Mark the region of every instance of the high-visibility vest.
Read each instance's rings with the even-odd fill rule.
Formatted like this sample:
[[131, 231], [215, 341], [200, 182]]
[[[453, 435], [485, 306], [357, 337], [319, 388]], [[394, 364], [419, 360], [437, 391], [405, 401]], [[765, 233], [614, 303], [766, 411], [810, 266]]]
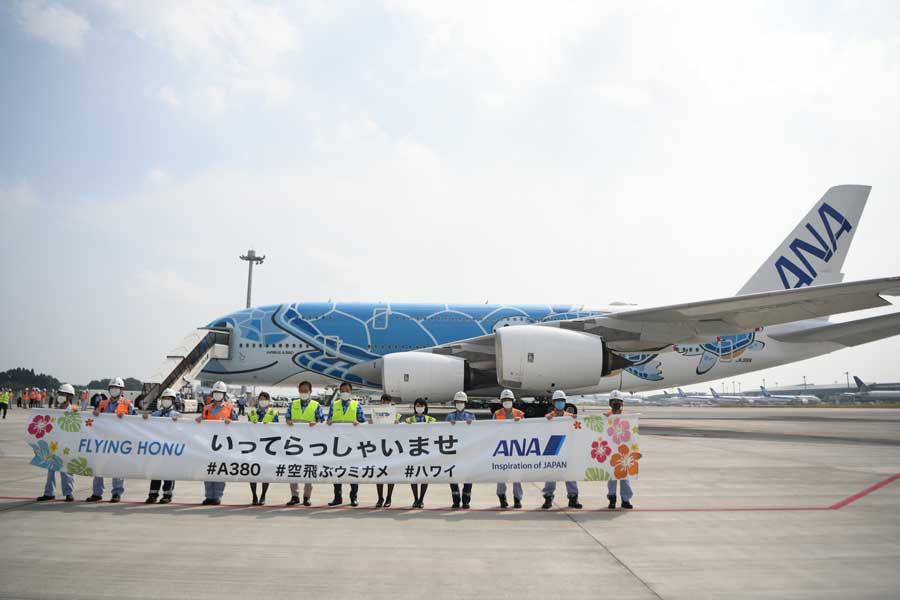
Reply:
[[[604, 416], [609, 417], [615, 415], [610, 411], [608, 411], [604, 413]], [[625, 414], [625, 409], [623, 408], [621, 413], [617, 413], [623, 415]]]
[[87, 402], [89, 398], [88, 391], [86, 390], [85, 389], [82, 393], [81, 398], [84, 403], [86, 403]]
[[212, 414], [213, 403], [206, 404], [203, 409], [203, 420], [219, 420], [230, 419], [233, 409], [233, 404], [226, 402], [218, 413], [214, 417]]
[[[507, 418], [505, 409], [501, 409], [494, 412], [492, 417], [496, 420], [506, 420]], [[513, 418], [524, 418], [524, 413], [520, 410], [513, 407]]]
[[[415, 419], [418, 418], [414, 415], [406, 418], [405, 421], [406, 424], [413, 424], [419, 422]], [[426, 415], [422, 415], [424, 418], [424, 423], [432, 423], [436, 422], [436, 419], [430, 416]]]
[[[278, 411], [272, 407], [266, 409], [266, 412], [262, 420], [263, 423], [270, 423], [274, 421], [278, 414]], [[250, 422], [257, 423], [259, 422], [258, 413], [256, 409], [252, 409], [249, 415]]]
[[342, 401], [338, 400], [332, 404], [332, 422], [356, 422], [357, 420], [358, 401], [352, 399], [349, 403], [348, 409], [344, 412]]
[[0, 404], [9, 404], [9, 394], [6, 392], [0, 392]]
[[316, 419], [316, 414], [319, 404], [316, 400], [309, 399], [305, 408], [302, 407], [302, 402], [299, 398], [293, 400], [290, 407], [289, 414], [291, 420], [301, 422], [314, 422]]
[[575, 414], [569, 411], [564, 411], [564, 415], [557, 415], [555, 410], [549, 412], [546, 416], [551, 416], [557, 417], [566, 416], [571, 417], [575, 416]]
[[[123, 414], [128, 414], [131, 404], [131, 400], [124, 397], [125, 396], [120, 396], [115, 412], [116, 415]], [[105, 400], [101, 400], [98, 406], [98, 412], [105, 413], [111, 400], [107, 399]]]

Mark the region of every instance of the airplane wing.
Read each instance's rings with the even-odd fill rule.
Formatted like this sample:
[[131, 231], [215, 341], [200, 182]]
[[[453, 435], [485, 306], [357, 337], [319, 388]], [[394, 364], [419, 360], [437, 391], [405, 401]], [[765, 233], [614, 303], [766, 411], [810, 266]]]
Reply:
[[900, 296], [900, 276], [856, 282], [835, 284], [759, 293], [719, 299], [613, 313], [606, 315], [546, 323], [551, 326], [601, 335], [606, 339], [613, 350], [628, 352], [659, 350], [667, 345], [701, 342], [717, 336], [745, 333], [761, 327], [890, 305], [882, 296]]
[[[660, 351], [677, 344], [704, 342], [721, 335], [746, 333], [761, 327], [890, 305], [882, 296], [900, 296], [900, 276], [856, 282], [843, 283], [768, 292], [645, 309], [629, 310], [604, 315], [541, 323], [540, 326], [556, 327], [602, 336], [612, 350], [622, 353]], [[495, 358], [495, 343], [493, 333], [433, 347], [420, 351], [463, 357], [475, 368], [493, 369]]]

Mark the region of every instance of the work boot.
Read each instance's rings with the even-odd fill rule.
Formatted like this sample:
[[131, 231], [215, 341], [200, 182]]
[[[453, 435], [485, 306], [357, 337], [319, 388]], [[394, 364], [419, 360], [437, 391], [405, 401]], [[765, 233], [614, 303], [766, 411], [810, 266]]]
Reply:
[[202, 505], [211, 505], [215, 502], [213, 499], [209, 498], [205, 498], [202, 503]]
[[470, 507], [470, 501], [471, 499], [469, 495], [463, 495], [462, 498], [462, 508], [465, 509], [469, 509]]
[[499, 500], [501, 509], [505, 509], [508, 508], [508, 503], [507, 499], [505, 495], [498, 495]]
[[608, 509], [614, 509], [616, 508], [616, 504], [617, 498], [616, 496], [608, 496], [609, 503], [608, 505]]
[[264, 506], [266, 502], [266, 500], [265, 495], [261, 495], [259, 499], [258, 504], [260, 506]]
[[623, 500], [620, 506], [624, 509], [633, 509], [633, 507], [630, 501]]
[[110, 502], [113, 503], [117, 503], [119, 502], [121, 498], [119, 494], [113, 494], [111, 497]]
[[583, 508], [582, 503], [581, 505], [578, 501], [578, 496], [576, 495], [574, 496], [570, 496], [568, 500], [568, 507], [570, 508], [579, 509]]
[[553, 504], [553, 497], [551, 496], [544, 496], [544, 502], [541, 507], [541, 509], [545, 509], [544, 510], [552, 508]]
[[460, 507], [460, 496], [458, 495], [453, 495], [452, 498], [452, 509], [459, 509]]
[[304, 496], [302, 504], [307, 507], [311, 506], [310, 497], [308, 496]]
[[256, 494], [252, 494], [252, 505], [255, 506], [259, 504], [259, 499], [257, 495]]
[[286, 503], [286, 506], [291, 506], [296, 505], [300, 503], [300, 500], [298, 496], [292, 496], [290, 500]]
[[74, 497], [71, 495], [67, 495], [65, 498], [65, 502], [74, 502]]
[[36, 501], [40, 502], [45, 501], [50, 501], [55, 499], [55, 496], [49, 495], [43, 495], [41, 496], [36, 498]]
[[329, 505], [327, 506], [336, 506], [340, 505], [344, 502], [343, 501], [341, 496], [335, 496], [333, 500], [327, 504]]
[[521, 509], [522, 507], [521, 499], [518, 498], [514, 498], [514, 503], [513, 508], [516, 509]]
[[354, 507], [358, 506], [358, 500], [356, 495], [351, 495], [350, 498], [350, 503], [352, 507]]
[[380, 498], [379, 498], [377, 502], [376, 503], [375, 508], [382, 508], [384, 505], [384, 500]]
[[160, 504], [167, 504], [171, 502], [172, 500], [172, 494], [168, 493], [165, 493], [160, 501]]
[[102, 500], [102, 497], [98, 495], [92, 495], [85, 499], [85, 502], [98, 502]]
[[152, 504], [156, 503], [158, 498], [158, 494], [152, 493], [151, 493], [145, 501], [146, 504]]

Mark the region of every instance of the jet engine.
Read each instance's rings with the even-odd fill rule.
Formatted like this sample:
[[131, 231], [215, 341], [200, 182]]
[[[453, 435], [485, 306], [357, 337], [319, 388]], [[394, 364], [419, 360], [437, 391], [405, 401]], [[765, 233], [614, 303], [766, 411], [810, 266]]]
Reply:
[[501, 386], [534, 392], [539, 390], [549, 392], [559, 389], [567, 390], [590, 387], [599, 384], [601, 378], [616, 370], [629, 366], [632, 362], [610, 352], [604, 339], [599, 336], [552, 327], [540, 326], [522, 326], [498, 329], [495, 333], [495, 347], [497, 362], [497, 378]]
[[457, 357], [421, 352], [402, 352], [385, 355], [382, 364], [382, 385], [385, 392], [395, 397], [411, 402], [418, 397], [433, 401], [446, 401], [458, 391], [465, 389], [468, 368], [465, 360]]

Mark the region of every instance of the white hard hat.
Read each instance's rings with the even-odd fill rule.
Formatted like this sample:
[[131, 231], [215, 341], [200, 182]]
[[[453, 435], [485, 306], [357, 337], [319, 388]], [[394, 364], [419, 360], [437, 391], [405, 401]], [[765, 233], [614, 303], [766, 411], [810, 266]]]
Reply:
[[160, 398], [168, 397], [175, 398], [176, 396], [176, 392], [171, 388], [167, 388], [161, 393]]
[[463, 391], [458, 391], [454, 396], [453, 401], [456, 402], [467, 402], [467, 394]]
[[63, 394], [68, 394], [74, 396], [75, 392], [74, 388], [71, 384], [65, 383], [58, 388], [58, 393]]
[[227, 388], [225, 383], [221, 381], [217, 381], [213, 386], [212, 391], [215, 392], [227, 392]]
[[615, 400], [619, 400], [624, 402], [624, 397], [622, 393], [618, 390], [613, 390], [610, 394], [609, 399], [610, 401]]
[[511, 390], [507, 389], [505, 389], [501, 392], [500, 396], [500, 400], [509, 399], [510, 399], [514, 400], [515, 398], [514, 394]]
[[555, 390], [552, 396], [552, 400], [554, 401], [559, 399], [563, 399], [563, 400], [567, 399], [565, 392], [562, 390]]
[[118, 387], [124, 389], [125, 386], [123, 381], [121, 377], [117, 377], [110, 379], [110, 383], [109, 381], [108, 387]]

